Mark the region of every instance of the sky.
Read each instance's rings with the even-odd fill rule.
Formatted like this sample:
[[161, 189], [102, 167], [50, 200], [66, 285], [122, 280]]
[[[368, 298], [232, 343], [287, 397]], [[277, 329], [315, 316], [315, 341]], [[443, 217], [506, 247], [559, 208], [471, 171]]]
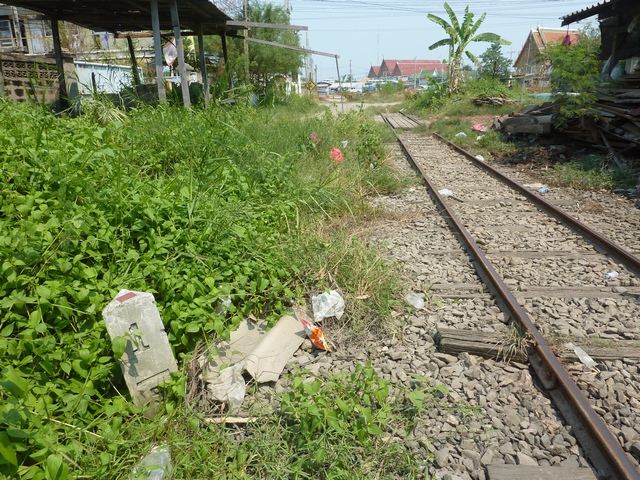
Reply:
[[[446, 17], [442, 0], [288, 0], [291, 11], [291, 24], [308, 25], [309, 31], [300, 33], [302, 46], [308, 43], [310, 49], [339, 54], [340, 75], [346, 75], [351, 71], [354, 78], [362, 78], [367, 74], [371, 65], [379, 65], [383, 58], [410, 59], [446, 59], [448, 53], [445, 47], [429, 52], [428, 46], [446, 36], [441, 28], [425, 18], [428, 13]], [[559, 17], [594, 4], [597, 0], [469, 0], [449, 0], [449, 4], [460, 18], [466, 4], [476, 14], [488, 13], [480, 32], [494, 32], [513, 43], [503, 48], [504, 55], [515, 60], [531, 28], [539, 26], [561, 28]], [[318, 80], [331, 80], [337, 78], [334, 58], [314, 56], [313, 60], [318, 69]], [[469, 48], [476, 55], [481, 54], [490, 44], [479, 43]], [[576, 29], [582, 24], [575, 24]]]

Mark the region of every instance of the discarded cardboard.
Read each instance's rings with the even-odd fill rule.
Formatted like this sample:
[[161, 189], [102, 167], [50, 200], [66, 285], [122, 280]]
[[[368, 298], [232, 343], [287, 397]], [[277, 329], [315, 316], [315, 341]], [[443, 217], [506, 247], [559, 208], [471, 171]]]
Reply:
[[123, 375], [133, 401], [137, 406], [144, 406], [158, 400], [157, 386], [169, 378], [171, 373], [177, 370], [176, 360], [173, 354], [153, 295], [147, 292], [132, 291], [123, 289], [118, 294], [105, 308], [102, 313], [108, 332], [113, 342], [117, 337], [123, 337], [127, 339], [126, 349], [120, 360]]
[[273, 382], [277, 381], [288, 361], [300, 347], [306, 336], [300, 323], [292, 316], [284, 316], [267, 333], [265, 321], [258, 324], [248, 320], [243, 321], [237, 330], [231, 333], [231, 348], [245, 353], [245, 369], [258, 383]]
[[236, 330], [231, 333], [230, 341], [218, 347], [218, 355], [205, 365], [202, 377], [216, 401], [228, 402], [227, 392], [219, 388], [222, 382], [221, 376], [225, 368], [237, 366], [251, 375], [257, 383], [276, 382], [281, 374], [286, 364], [298, 349], [306, 337], [304, 329], [297, 319], [291, 316], [283, 316], [269, 331], [265, 322], [261, 320], [257, 321], [245, 319]]

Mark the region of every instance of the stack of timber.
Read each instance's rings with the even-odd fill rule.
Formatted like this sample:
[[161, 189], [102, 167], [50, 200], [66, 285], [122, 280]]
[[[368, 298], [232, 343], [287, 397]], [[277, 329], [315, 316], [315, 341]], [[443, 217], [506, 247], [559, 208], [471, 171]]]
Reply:
[[[598, 92], [592, 115], [577, 119], [557, 130], [557, 132], [581, 143], [590, 144], [608, 153], [610, 158], [619, 166], [640, 159], [640, 72], [627, 75]], [[493, 127], [508, 134], [532, 134], [543, 135], [551, 133], [554, 116], [554, 103], [546, 103], [539, 106], [529, 106], [520, 112], [505, 116], [495, 118]]]
[[595, 108], [596, 117], [594, 122], [599, 138], [599, 143], [605, 147], [616, 158], [622, 155], [626, 157], [640, 155], [640, 72], [624, 76], [620, 82], [609, 86], [606, 90], [599, 92]]
[[501, 106], [507, 104], [513, 103], [515, 101], [503, 95], [495, 96], [482, 95], [477, 97], [473, 101], [474, 105], [479, 106], [486, 105]]

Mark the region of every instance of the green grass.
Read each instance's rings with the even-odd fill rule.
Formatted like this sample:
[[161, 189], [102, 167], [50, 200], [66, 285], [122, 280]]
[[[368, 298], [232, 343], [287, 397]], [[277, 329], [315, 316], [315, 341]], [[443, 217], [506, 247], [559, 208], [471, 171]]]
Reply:
[[243, 435], [237, 435], [235, 429], [207, 423], [202, 415], [185, 407], [150, 421], [137, 417], [126, 419], [118, 436], [99, 429], [99, 436], [88, 436], [77, 433], [76, 438], [83, 441], [87, 454], [77, 459], [79, 471], [85, 472], [86, 478], [126, 478], [140, 459], [155, 445], [166, 445], [172, 454], [173, 480], [214, 478], [237, 479], [311, 478], [324, 479], [407, 479], [420, 478], [420, 467], [399, 437], [412, 430], [415, 419], [435, 398], [431, 386], [423, 385], [412, 391], [399, 388], [392, 389], [390, 383], [378, 376], [370, 366], [358, 365], [352, 373], [334, 375], [327, 378], [314, 378], [303, 372], [291, 375], [289, 390], [278, 397], [278, 405], [272, 414], [258, 417], [258, 421], [243, 428]]
[[627, 168], [611, 167], [605, 156], [595, 155], [589, 155], [579, 159], [568, 162], [556, 164], [550, 169], [543, 173], [545, 180], [552, 185], [561, 186], [566, 186], [582, 190], [611, 190], [615, 188], [631, 188], [636, 184], [637, 178], [637, 172], [635, 176], [633, 171]]
[[[361, 113], [309, 115], [316, 107], [296, 101], [280, 107], [255, 109], [244, 106], [186, 110], [169, 106], [136, 109], [126, 115], [113, 115], [107, 107], [93, 105], [91, 114], [77, 118], [58, 118], [33, 105], [0, 102], [0, 172], [4, 181], [0, 198], [0, 349], [3, 353], [0, 392], [0, 473], [25, 478], [45, 478], [62, 463], [76, 475], [84, 472], [79, 466], [89, 454], [84, 443], [95, 434], [110, 439], [120, 439], [140, 413], [118, 393], [126, 391], [100, 313], [121, 287], [153, 292], [177, 359], [184, 360], [197, 342], [205, 338], [224, 338], [245, 317], [252, 314], [274, 322], [290, 304], [316, 288], [333, 286], [352, 296], [367, 290], [345, 317], [346, 327], [360, 332], [367, 316], [381, 331], [394, 293], [394, 272], [362, 244], [344, 234], [317, 239], [314, 233], [327, 225], [347, 223], [369, 211], [366, 195], [395, 189], [403, 184], [386, 166], [381, 130]], [[342, 146], [346, 160], [339, 165], [329, 158], [330, 148]], [[168, 387], [173, 396], [180, 393], [184, 379], [178, 375]], [[227, 296], [233, 303], [225, 314], [215, 307]], [[119, 460], [102, 456], [100, 460], [111, 466]]]

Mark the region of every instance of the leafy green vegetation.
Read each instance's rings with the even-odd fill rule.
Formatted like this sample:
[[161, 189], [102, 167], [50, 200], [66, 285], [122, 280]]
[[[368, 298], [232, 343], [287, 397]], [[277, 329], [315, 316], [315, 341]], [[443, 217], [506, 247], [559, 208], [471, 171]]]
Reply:
[[475, 15], [466, 5], [463, 16], [460, 20], [448, 3], [444, 1], [444, 8], [448, 16], [448, 20], [433, 14], [428, 14], [428, 19], [442, 28], [447, 36], [429, 46], [429, 51], [446, 45], [449, 51], [448, 66], [448, 94], [455, 94], [459, 92], [462, 82], [462, 66], [463, 56], [467, 57], [476, 65], [480, 63], [478, 59], [468, 48], [470, 44], [480, 42], [491, 42], [492, 44], [509, 45], [509, 41], [505, 40], [497, 34], [488, 32], [482, 33], [476, 33], [486, 18], [486, 12], [476, 19]]
[[502, 82], [506, 82], [510, 74], [511, 60], [504, 55], [502, 51], [502, 46], [498, 43], [492, 43], [488, 49], [480, 55], [481, 64], [480, 69], [481, 76], [489, 78], [501, 80]]
[[554, 44], [545, 49], [544, 55], [546, 59], [552, 66], [550, 76], [551, 85], [557, 110], [554, 121], [559, 126], [565, 125], [569, 120], [591, 115], [596, 98], [596, 90], [599, 84], [599, 76], [601, 63], [599, 59], [600, 47], [599, 33], [583, 28], [578, 42], [572, 45]]
[[[181, 479], [191, 478], [262, 479], [280, 478], [369, 479], [422, 478], [420, 471], [426, 467], [418, 464], [401, 438], [414, 428], [415, 419], [427, 408], [446, 394], [446, 387], [417, 381], [415, 390], [393, 387], [369, 366], [357, 365], [353, 373], [338, 374], [325, 378], [315, 378], [304, 372], [291, 375], [289, 391], [279, 396], [279, 404], [271, 414], [259, 416], [257, 422], [246, 425], [242, 437], [222, 426], [207, 423], [201, 415], [184, 407], [150, 421], [137, 416], [126, 419], [118, 436], [108, 438], [95, 436], [86, 438], [84, 443], [87, 454], [78, 459], [78, 469], [91, 478], [126, 478], [140, 458], [148, 452], [152, 445], [166, 445], [171, 452], [174, 473], [172, 478]], [[461, 404], [460, 411], [463, 415], [468, 408]]]
[[[186, 110], [172, 107], [141, 108], [114, 119], [103, 113], [75, 118], [56, 118], [37, 106], [0, 103], [0, 150], [3, 187], [0, 193], [0, 349], [3, 353], [0, 396], [0, 473], [34, 479], [65, 478], [66, 471], [83, 472], [87, 461], [100, 463], [103, 475], [119, 461], [118, 441], [139, 413], [121, 396], [124, 386], [99, 312], [121, 288], [153, 291], [175, 353], [181, 358], [204, 336], [223, 337], [249, 313], [274, 321], [292, 301], [316, 286], [304, 274], [319, 270], [317, 250], [335, 248], [331, 237], [324, 244], [313, 237], [314, 226], [368, 211], [362, 197], [374, 191], [394, 188], [394, 177], [386, 169], [378, 128], [357, 112], [342, 116], [299, 114], [314, 108], [301, 102], [273, 109], [219, 108]], [[373, 254], [353, 254], [334, 259], [334, 285], [360, 276], [370, 292], [358, 299], [347, 296], [349, 302], [366, 306], [357, 311], [373, 316], [390, 308], [381, 293], [394, 273]], [[88, 459], [87, 441], [98, 439], [114, 447]], [[345, 160], [339, 164], [329, 158], [329, 150], [342, 144]], [[217, 306], [228, 296], [233, 303], [225, 314]], [[379, 279], [369, 283], [365, 281], [372, 264]], [[179, 394], [182, 381], [176, 379], [172, 389]], [[384, 328], [374, 317], [372, 324]]]
[[[517, 87], [509, 87], [497, 79], [482, 77], [477, 79], [468, 80], [462, 85], [459, 93], [449, 96], [447, 92], [447, 85], [441, 82], [431, 81], [427, 90], [417, 92], [409, 97], [403, 106], [408, 110], [421, 114], [435, 114], [439, 117], [454, 116], [468, 116], [488, 114], [497, 115], [509, 113], [519, 109], [523, 103], [530, 100], [526, 92]], [[481, 96], [492, 97], [503, 97], [512, 101], [501, 106], [485, 105], [478, 106], [473, 103], [474, 99]]]
[[623, 169], [615, 166], [611, 166], [604, 156], [592, 154], [569, 162], [555, 164], [552, 168], [543, 173], [546, 180], [552, 185], [567, 186], [578, 189], [585, 190], [611, 190], [614, 188], [629, 188], [635, 186], [636, 180], [631, 169]]

